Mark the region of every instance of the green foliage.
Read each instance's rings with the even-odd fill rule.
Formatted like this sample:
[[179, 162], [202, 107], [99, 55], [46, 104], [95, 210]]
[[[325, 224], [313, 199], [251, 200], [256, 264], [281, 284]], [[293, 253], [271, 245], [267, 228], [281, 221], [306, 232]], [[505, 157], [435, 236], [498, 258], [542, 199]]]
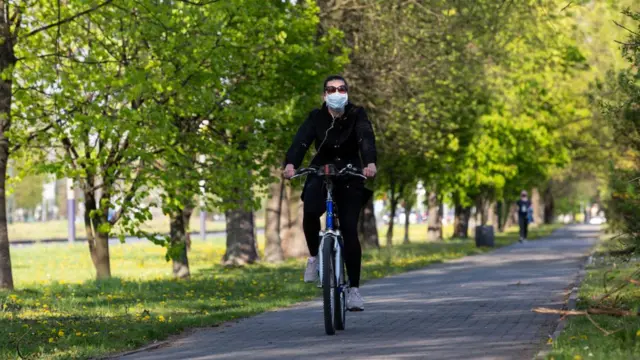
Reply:
[[[640, 125], [640, 91], [638, 66], [640, 62], [640, 33], [626, 27], [628, 38], [622, 47], [622, 54], [629, 64], [627, 68], [620, 71], [615, 79], [610, 85], [615, 94], [608, 97], [608, 101], [604, 102], [604, 115], [609, 121], [618, 154], [613, 160], [609, 176], [609, 190], [607, 206], [607, 215], [612, 221], [614, 229], [622, 232], [624, 237], [634, 245], [636, 250], [640, 249], [640, 233], [638, 211], [640, 207], [640, 196], [638, 192], [638, 178], [640, 174], [640, 164], [638, 155], [640, 151], [640, 133], [638, 125]], [[633, 20], [636, 29], [640, 29], [640, 13], [626, 11], [625, 15]]]
[[[254, 208], [259, 202], [252, 192], [269, 181], [268, 171], [284, 151], [274, 145], [292, 137], [296, 121], [318, 94], [313, 90], [326, 74], [338, 71], [346, 60], [344, 49], [334, 44], [341, 34], [331, 30], [323, 36], [317, 36], [318, 9], [313, 2], [251, 1], [238, 0], [195, 5], [188, 2], [169, 3], [152, 1], [134, 2], [102, 7], [78, 19], [39, 33], [17, 49], [21, 60], [16, 70], [15, 115], [24, 118], [12, 135], [15, 142], [25, 142], [34, 129], [47, 129], [41, 136], [30, 138], [31, 144], [54, 151], [54, 156], [39, 165], [41, 170], [74, 179], [87, 197], [97, 196], [98, 208], [91, 213], [105, 222], [108, 209], [117, 209], [115, 227], [101, 226], [121, 234], [153, 235], [139, 230], [142, 223], [150, 219], [149, 206], [160, 205], [148, 199], [159, 199], [166, 214], [190, 204], [204, 190], [205, 206], [223, 211], [238, 204], [233, 198], [246, 200]], [[47, 4], [34, 9], [36, 20], [44, 22], [57, 15], [57, 7]], [[86, 5], [84, 1], [71, 2], [60, 12], [63, 19]], [[34, 51], [36, 44], [45, 44], [38, 51]], [[57, 48], [63, 53], [56, 57]]]

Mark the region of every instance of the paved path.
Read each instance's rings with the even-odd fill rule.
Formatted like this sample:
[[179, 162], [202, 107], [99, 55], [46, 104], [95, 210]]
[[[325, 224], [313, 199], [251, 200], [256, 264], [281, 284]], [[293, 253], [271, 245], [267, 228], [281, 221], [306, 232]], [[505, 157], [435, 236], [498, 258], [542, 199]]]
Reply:
[[468, 257], [416, 271], [367, 283], [361, 289], [366, 301], [366, 312], [347, 314], [347, 330], [334, 336], [324, 335], [320, 301], [315, 301], [264, 314], [222, 327], [200, 330], [161, 349], [129, 355], [126, 359], [208, 359], [496, 359], [531, 359], [555, 327], [558, 316], [532, 313], [531, 308], [538, 306], [562, 307], [565, 290], [574, 280], [585, 255], [594, 243], [598, 228], [593, 226], [574, 226], [555, 233], [549, 238], [499, 249], [489, 254]]

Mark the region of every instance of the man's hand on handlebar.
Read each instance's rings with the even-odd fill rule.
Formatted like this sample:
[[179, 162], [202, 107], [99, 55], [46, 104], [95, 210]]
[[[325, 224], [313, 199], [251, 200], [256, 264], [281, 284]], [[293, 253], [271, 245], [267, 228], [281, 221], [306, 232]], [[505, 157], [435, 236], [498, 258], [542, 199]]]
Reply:
[[295, 169], [293, 164], [287, 164], [283, 172], [284, 177], [287, 179], [291, 179], [295, 174]]
[[377, 170], [375, 163], [370, 163], [363, 171], [363, 173], [366, 177], [371, 178], [375, 177]]

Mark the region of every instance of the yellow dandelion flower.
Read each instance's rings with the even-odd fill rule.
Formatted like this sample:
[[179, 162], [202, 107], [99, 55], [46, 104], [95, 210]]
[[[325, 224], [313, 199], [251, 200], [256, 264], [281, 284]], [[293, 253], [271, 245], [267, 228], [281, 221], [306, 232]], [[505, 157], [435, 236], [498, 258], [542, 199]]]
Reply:
[[165, 320], [164, 316], [160, 315], [159, 317], [158, 315], [158, 321], [161, 322], [165, 322]]
[[150, 316], [148, 315], [147, 315], [141, 319], [144, 321], [148, 321], [150, 320]]
[[79, 331], [74, 334], [79, 337], [82, 336], [82, 332], [79, 332]]
[[50, 343], [53, 343], [54, 341], [54, 337], [53, 339], [52, 337], [48, 339], [49, 344]]
[[551, 338], [549, 338], [547, 342], [547, 344], [552, 344], [553, 343], [553, 339]]
[[583, 359], [582, 356], [578, 355], [575, 355], [573, 359], [576, 360], [581, 360]]
[[640, 328], [638, 331], [637, 329], [636, 336], [639, 337], [640, 337]]
[[63, 330], [61, 330], [58, 332], [58, 336], [60, 337], [63, 337], [65, 334]]

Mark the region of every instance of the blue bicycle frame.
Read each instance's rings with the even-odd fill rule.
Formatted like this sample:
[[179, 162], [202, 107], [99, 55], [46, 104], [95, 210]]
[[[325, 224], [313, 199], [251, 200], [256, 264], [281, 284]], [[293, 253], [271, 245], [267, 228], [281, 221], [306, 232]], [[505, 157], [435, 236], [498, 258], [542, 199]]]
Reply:
[[[342, 254], [342, 249], [343, 247], [340, 230], [336, 228], [336, 211], [333, 196], [333, 183], [331, 177], [336, 175], [334, 166], [329, 165], [324, 165], [324, 172], [325, 182], [327, 186], [326, 211], [326, 223], [325, 230], [321, 231], [319, 235], [321, 239], [319, 249], [320, 265], [324, 260], [322, 257], [322, 251], [325, 241], [332, 241], [333, 255], [335, 267], [335, 280], [339, 291], [344, 291], [343, 287], [345, 284], [342, 263], [343, 263]], [[322, 266], [320, 266], [319, 276], [321, 282], [323, 278]]]

